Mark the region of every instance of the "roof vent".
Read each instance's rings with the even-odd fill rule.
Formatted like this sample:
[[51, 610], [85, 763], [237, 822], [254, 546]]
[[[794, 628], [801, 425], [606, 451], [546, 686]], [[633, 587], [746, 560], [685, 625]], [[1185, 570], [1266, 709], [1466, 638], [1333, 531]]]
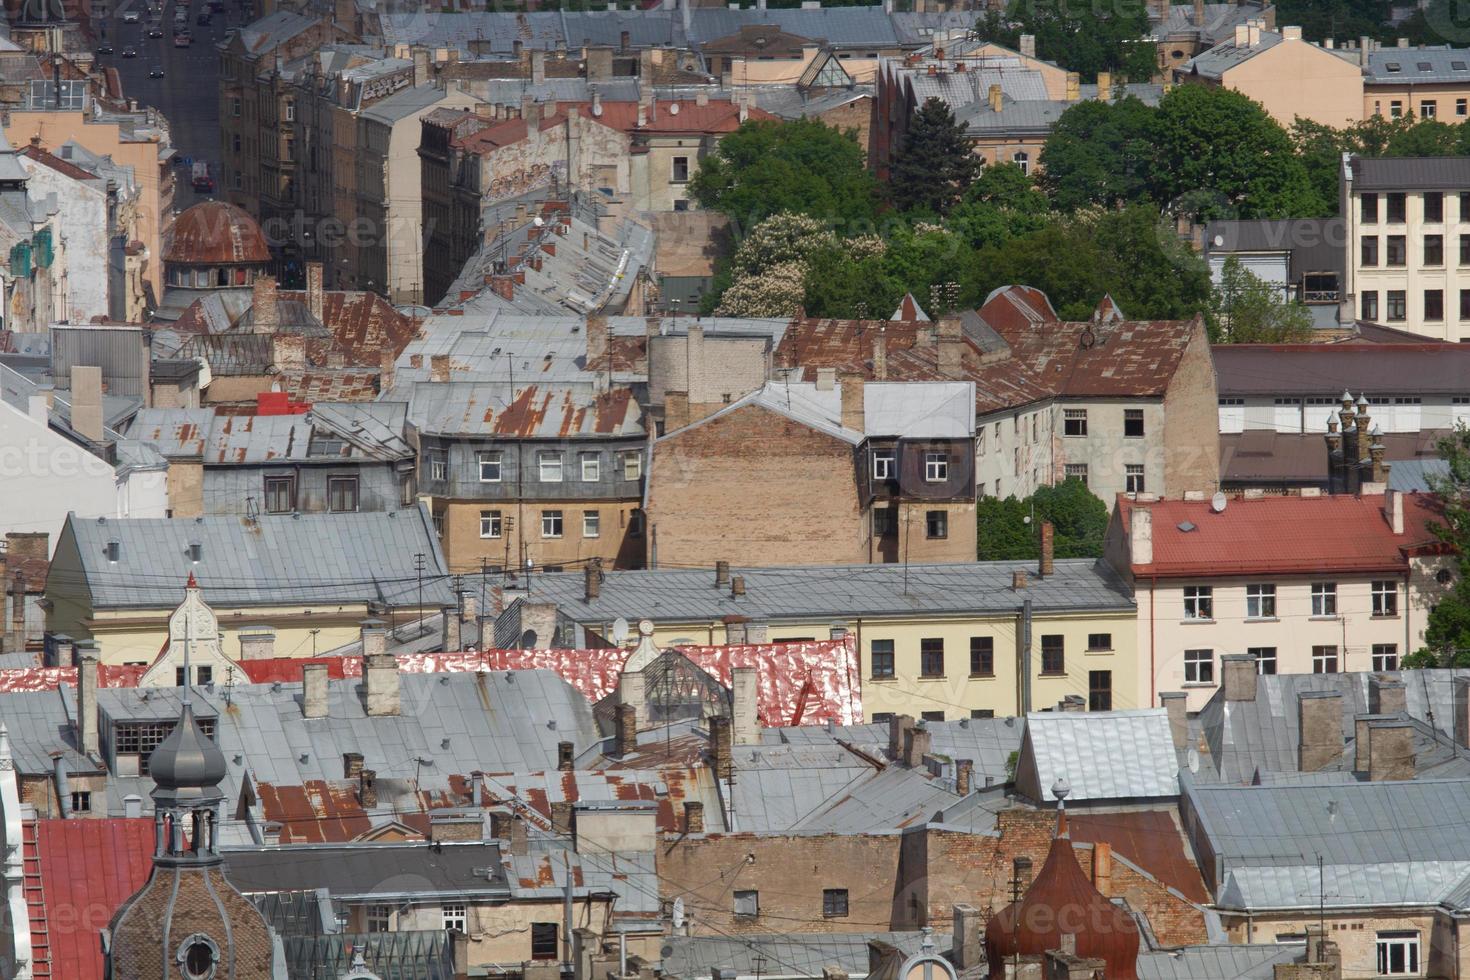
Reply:
[[1191, 522], [1187, 521], [1178, 523], [1177, 527], [1179, 531], [1186, 533], [1196, 530], [1197, 526]]
[[202, 558], [202, 544], [197, 542], [189, 543], [188, 550], [188, 555], [192, 563], [196, 564], [200, 562]]
[[108, 561], [112, 563], [116, 563], [120, 560], [121, 548], [120, 542], [111, 539], [105, 546], [105, 554]]
[[1212, 496], [1210, 504], [1212, 512], [1217, 513], [1223, 513], [1227, 505], [1227, 498], [1222, 492], [1217, 492]]

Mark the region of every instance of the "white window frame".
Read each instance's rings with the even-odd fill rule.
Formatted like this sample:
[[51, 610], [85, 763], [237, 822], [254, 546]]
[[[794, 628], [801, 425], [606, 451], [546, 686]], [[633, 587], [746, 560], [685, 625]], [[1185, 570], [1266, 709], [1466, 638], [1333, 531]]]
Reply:
[[1089, 473], [1088, 464], [1084, 463], [1069, 463], [1064, 465], [1064, 479], [1079, 479], [1084, 485], [1088, 484]]
[[558, 509], [550, 509], [541, 511], [541, 538], [546, 539], [559, 539], [563, 537], [564, 527], [564, 512]]
[[1125, 464], [1125, 492], [1135, 494], [1146, 492], [1146, 479], [1145, 468], [1143, 464]]
[[[1085, 438], [1088, 433], [1088, 413], [1086, 409], [1063, 409], [1063, 432], [1065, 438]], [[1071, 422], [1080, 422], [1080, 431], [1075, 433], [1068, 430]]]
[[628, 452], [623, 454], [623, 480], [641, 480], [642, 470], [642, 456], [635, 452]]
[[391, 905], [383, 904], [371, 904], [365, 907], [364, 918], [364, 925], [367, 932], [372, 933], [384, 933], [392, 931], [393, 910]]
[[1213, 649], [1196, 648], [1184, 650], [1184, 683], [1189, 684], [1214, 684], [1214, 662]]
[[1188, 621], [1213, 621], [1213, 590], [1211, 586], [1183, 586], [1184, 619]]
[[447, 454], [441, 451], [430, 451], [429, 456], [429, 480], [437, 482], [441, 482], [447, 480], [448, 463]]
[[585, 538], [591, 538], [595, 539], [600, 537], [600, 511], [596, 510], [583, 510], [582, 535]]
[[581, 482], [598, 482], [600, 478], [600, 454], [593, 452], [580, 453], [580, 472]]
[[441, 907], [441, 917], [442, 927], [445, 931], [454, 930], [464, 933], [468, 933], [468, 907], [464, 904], [446, 904]]
[[1337, 618], [1337, 582], [1312, 582], [1311, 587], [1311, 617], [1316, 618]]
[[[496, 483], [501, 482], [503, 475], [503, 456], [501, 452], [495, 451], [482, 451], [477, 454], [477, 460], [480, 483]], [[487, 471], [494, 474], [487, 476]]]
[[504, 529], [502, 512], [498, 510], [482, 510], [479, 517], [480, 525], [480, 539], [498, 539], [502, 537]]
[[1245, 399], [1238, 397], [1222, 397], [1217, 400], [1219, 418], [1218, 425], [1221, 434], [1232, 434], [1244, 432], [1245, 414]]
[[1399, 658], [1397, 644], [1388, 643], [1386, 644], [1373, 644], [1371, 648], [1372, 670], [1376, 672], [1395, 671], [1399, 670]]
[[[1418, 931], [1404, 931], [1387, 931], [1377, 932], [1375, 939], [1376, 967], [1378, 976], [1420, 976], [1421, 936]], [[1394, 962], [1396, 951], [1402, 966], [1396, 969]]]
[[1251, 583], [1246, 586], [1246, 619], [1267, 620], [1276, 620], [1276, 585], [1268, 583]]
[[540, 483], [562, 483], [564, 478], [564, 463], [563, 454], [559, 451], [539, 451], [538, 456], [538, 478]]
[[1398, 614], [1398, 582], [1394, 580], [1373, 580], [1370, 585], [1371, 593], [1371, 604], [1372, 616], [1376, 618], [1396, 618]]
[[[1275, 674], [1279, 668], [1279, 656], [1276, 646], [1268, 647], [1250, 647], [1247, 652], [1252, 654], [1255, 658], [1258, 675]], [[1264, 668], [1268, 662], [1272, 669], [1268, 672]], [[1270, 655], [1262, 655], [1268, 650]]]
[[931, 483], [945, 482], [948, 478], [948, 455], [942, 452], [925, 452], [925, 481]]
[[[1341, 672], [1341, 650], [1336, 644], [1319, 644], [1312, 646], [1312, 672], [1317, 674], [1336, 673]], [[1332, 670], [1326, 670], [1330, 659]]]
[[896, 477], [896, 449], [873, 449], [872, 454], [872, 479], [877, 480], [889, 480]]

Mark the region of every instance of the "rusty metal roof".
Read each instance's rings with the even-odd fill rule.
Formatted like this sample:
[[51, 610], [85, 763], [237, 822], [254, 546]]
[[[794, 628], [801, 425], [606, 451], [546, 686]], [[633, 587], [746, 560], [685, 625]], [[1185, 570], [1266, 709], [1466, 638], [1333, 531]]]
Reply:
[[191, 265], [215, 265], [264, 264], [270, 262], [270, 252], [263, 233], [254, 219], [239, 206], [212, 199], [190, 207], [176, 218], [164, 249], [163, 260], [167, 263]]
[[592, 384], [541, 385], [537, 384], [514, 386], [496, 383], [450, 382], [414, 385], [409, 415], [410, 421], [422, 432], [446, 435], [490, 435], [508, 438], [628, 437], [644, 434], [640, 408], [627, 387], [599, 393]]
[[[217, 415], [210, 409], [141, 409], [128, 430], [129, 436], [153, 445], [168, 458], [201, 457], [206, 465], [235, 464], [246, 465], [286, 461], [371, 460], [410, 459], [414, 453], [402, 437], [403, 416], [407, 406], [398, 405], [396, 426], [376, 417], [386, 403], [336, 405], [319, 404], [306, 414], [270, 416]], [[378, 412], [363, 411], [370, 407]]]

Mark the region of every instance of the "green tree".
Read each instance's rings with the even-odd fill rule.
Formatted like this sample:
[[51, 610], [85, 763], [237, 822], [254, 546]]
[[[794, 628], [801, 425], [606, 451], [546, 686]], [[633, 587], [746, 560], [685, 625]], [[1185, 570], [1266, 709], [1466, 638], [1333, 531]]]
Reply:
[[1425, 647], [1405, 659], [1404, 667], [1470, 667], [1470, 428], [1462, 423], [1451, 433], [1439, 441], [1437, 448], [1439, 456], [1448, 466], [1443, 476], [1431, 480], [1431, 489], [1441, 510], [1442, 520], [1433, 529], [1440, 539], [1454, 549], [1457, 573], [1452, 588], [1433, 605], [1425, 633]]
[[1285, 130], [1257, 103], [1242, 94], [1224, 87], [1181, 85], [1168, 92], [1160, 101], [1151, 136], [1157, 152], [1152, 173], [1155, 200], [1176, 203], [1175, 209], [1207, 218], [1229, 215], [1243, 218], [1307, 216], [1321, 214], [1328, 205], [1315, 192]]
[[930, 97], [915, 115], [904, 137], [901, 152], [891, 168], [889, 192], [895, 205], [903, 211], [923, 211], [938, 215], [946, 215], [980, 171], [980, 160], [974, 153], [963, 125], [958, 123], [947, 103], [936, 97]]
[[1154, 153], [1151, 133], [1156, 110], [1132, 95], [1107, 103], [1094, 100], [1081, 101], [1064, 111], [1043, 147], [1041, 184], [1058, 210], [1070, 211], [1091, 204], [1111, 207], [1148, 200], [1150, 174]]
[[975, 28], [980, 38], [1017, 49], [1022, 33], [1035, 36], [1037, 55], [1093, 82], [1098, 72], [1108, 71], [1139, 82], [1149, 80], [1158, 70], [1155, 44], [1147, 39], [1150, 27], [1145, 3], [1140, 0], [1122, 0], [1113, 4], [1049, 3], [1032, 0], [1012, 0], [1004, 11], [993, 10], [980, 19]]
[[1109, 517], [1108, 506], [1088, 490], [1085, 483], [1074, 478], [1051, 486], [1040, 487], [1027, 499], [986, 497], [979, 500], [977, 506], [977, 553], [980, 560], [1023, 560], [1039, 558], [1039, 526], [1048, 521], [1054, 525], [1054, 556], [1058, 558], [1101, 558]]
[[1237, 257], [1229, 256], [1223, 265], [1220, 281], [1212, 290], [1210, 307], [1206, 318], [1211, 340], [1218, 343], [1278, 343], [1300, 341], [1310, 338], [1313, 329], [1310, 313], [1301, 303], [1286, 300], [1279, 288], [1265, 282], [1243, 266]]
[[966, 192], [963, 200], [950, 211], [947, 227], [974, 248], [1001, 244], [1013, 238], [1040, 230], [1050, 219], [1050, 203], [1031, 177], [1014, 163], [1004, 162], [985, 167]]
[[785, 121], [751, 120], [723, 138], [714, 151], [703, 159], [689, 186], [700, 206], [729, 215], [744, 228], [753, 228], [762, 218], [784, 211], [810, 215], [851, 228], [871, 225], [877, 198], [877, 182], [867, 170], [863, 152], [852, 132], [843, 132], [811, 119]]

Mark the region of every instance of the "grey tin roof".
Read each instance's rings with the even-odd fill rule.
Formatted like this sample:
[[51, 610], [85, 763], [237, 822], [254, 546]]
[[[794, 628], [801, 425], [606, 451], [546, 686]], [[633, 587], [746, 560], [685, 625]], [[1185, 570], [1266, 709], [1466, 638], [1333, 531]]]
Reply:
[[[557, 602], [560, 612], [581, 623], [610, 622], [618, 617], [669, 622], [716, 620], [731, 614], [772, 621], [823, 617], [843, 621], [853, 616], [905, 616], [1015, 613], [1026, 598], [1037, 612], [1104, 610], [1129, 611], [1135, 607], [1128, 589], [1107, 565], [1093, 559], [1058, 559], [1053, 575], [1038, 580], [1033, 561], [1014, 561], [913, 565], [801, 566], [733, 569], [745, 579], [746, 594], [738, 599], [715, 587], [713, 568], [606, 571], [599, 597], [587, 603], [581, 575], [542, 575], [533, 588], [540, 600]], [[1025, 571], [1031, 576], [1025, 590], [1012, 590], [1012, 572]]]
[[1354, 191], [1403, 190], [1444, 190], [1457, 191], [1470, 185], [1470, 157], [1423, 157], [1367, 158], [1354, 156], [1350, 162]]
[[[295, 515], [264, 515], [251, 519], [223, 515], [189, 519], [80, 519], [70, 514], [61, 537], [74, 539], [93, 608], [173, 608], [180, 601], [185, 580], [193, 572], [216, 608], [258, 605], [377, 602], [399, 605], [417, 602], [420, 577], [413, 560], [416, 552], [427, 556], [422, 576], [424, 603], [439, 607], [451, 601], [444, 558], [426, 510], [421, 506], [400, 511]], [[110, 563], [105, 552], [110, 541], [119, 543], [119, 560]], [[188, 549], [192, 543], [202, 546], [201, 561], [191, 562]]]
[[[1365, 83], [1403, 85], [1461, 83], [1470, 82], [1470, 49], [1457, 49], [1445, 47], [1412, 47], [1408, 48], [1380, 48], [1370, 51], [1365, 79]], [[1355, 51], [1347, 55], [1356, 59], [1360, 52]]]
[[1060, 776], [1071, 785], [1070, 800], [1078, 801], [1178, 796], [1178, 759], [1165, 709], [1141, 709], [1109, 712], [1051, 712], [1028, 714], [1019, 768], [1034, 766], [1044, 802], [1056, 801], [1050, 789]]
[[1302, 956], [1302, 947], [1294, 945], [1270, 944], [1242, 945], [1191, 946], [1174, 950], [1142, 952], [1137, 959], [1136, 968], [1139, 980], [1273, 980], [1275, 965], [1293, 962]]
[[[1006, 782], [1008, 757], [1020, 748], [1023, 725], [1017, 718], [1002, 718], [925, 721], [930, 734], [932, 754], [953, 759], [971, 759], [974, 763], [974, 787], [979, 790], [990, 782], [997, 784]], [[885, 723], [868, 723], [859, 725], [807, 726], [794, 728], [764, 729], [761, 736], [763, 745], [819, 746], [843, 743], [876, 758], [884, 758], [889, 742], [889, 725]]]
[[[838, 966], [852, 977], [866, 977], [869, 967], [868, 943], [875, 940], [890, 943], [909, 955], [918, 951], [924, 934], [916, 932], [839, 933], [767, 933], [738, 937], [716, 936], [670, 936], [664, 942], [665, 951], [659, 969], [671, 980], [708, 980], [716, 969], [733, 970], [738, 978], [751, 976], [816, 978], [823, 976], [825, 966]], [[934, 935], [937, 948], [946, 950], [952, 941], [950, 936]]]
[[1449, 470], [1447, 461], [1440, 459], [1432, 460], [1400, 460], [1394, 461], [1389, 475], [1388, 488], [1398, 492], [1429, 492], [1431, 488], [1430, 479], [1443, 480], [1448, 474]]
[[353, 845], [303, 845], [224, 851], [230, 882], [244, 893], [326, 889], [335, 898], [464, 896], [507, 897], [508, 889], [498, 844], [490, 842], [444, 842], [432, 846], [428, 843]]
[[1448, 902], [1470, 880], [1470, 861], [1428, 861], [1365, 865], [1302, 865], [1287, 867], [1248, 867], [1231, 870], [1217, 900], [1222, 908], [1247, 910], [1278, 909], [1354, 908], [1368, 906], [1432, 906]]
[[1233, 39], [1215, 46], [1201, 53], [1182, 66], [1180, 70], [1187, 73], [1192, 71], [1205, 78], [1218, 79], [1226, 71], [1237, 66], [1282, 42], [1282, 34], [1262, 30], [1257, 45], [1236, 46]]

